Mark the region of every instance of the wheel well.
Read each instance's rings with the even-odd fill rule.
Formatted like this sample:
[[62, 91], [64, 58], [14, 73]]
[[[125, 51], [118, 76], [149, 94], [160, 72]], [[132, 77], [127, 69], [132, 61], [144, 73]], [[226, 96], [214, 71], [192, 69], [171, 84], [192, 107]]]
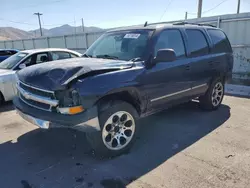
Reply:
[[118, 100], [124, 101], [130, 104], [135, 108], [139, 115], [140, 115], [142, 110], [141, 107], [141, 102], [137, 94], [135, 93], [132, 94], [131, 92], [127, 91], [120, 91], [122, 92], [113, 93], [105, 96], [98, 100], [96, 104], [99, 106], [97, 107], [102, 107], [97, 109], [101, 110], [104, 110], [108, 108], [112, 103]]

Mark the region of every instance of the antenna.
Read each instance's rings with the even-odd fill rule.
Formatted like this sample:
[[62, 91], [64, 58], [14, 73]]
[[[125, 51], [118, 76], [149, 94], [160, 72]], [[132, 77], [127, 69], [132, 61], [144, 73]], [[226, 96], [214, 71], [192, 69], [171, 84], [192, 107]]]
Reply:
[[145, 28], [148, 24], [147, 20], [144, 25]]

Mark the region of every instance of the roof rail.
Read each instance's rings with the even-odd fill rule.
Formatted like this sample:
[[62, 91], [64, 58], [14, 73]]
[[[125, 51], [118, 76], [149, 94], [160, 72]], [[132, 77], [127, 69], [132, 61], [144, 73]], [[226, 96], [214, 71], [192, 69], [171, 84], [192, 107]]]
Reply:
[[215, 26], [210, 24], [196, 23], [182, 22], [175, 22], [177, 23], [173, 23], [173, 25], [183, 25], [187, 24], [192, 25], [204, 26], [217, 27]]

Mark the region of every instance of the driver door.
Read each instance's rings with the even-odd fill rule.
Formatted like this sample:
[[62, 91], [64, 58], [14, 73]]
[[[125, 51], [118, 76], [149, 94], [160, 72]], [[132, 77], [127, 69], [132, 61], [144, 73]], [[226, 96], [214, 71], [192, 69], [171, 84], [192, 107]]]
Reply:
[[189, 60], [186, 57], [186, 52], [184, 43], [181, 31], [177, 29], [169, 29], [161, 32], [159, 35], [155, 45], [154, 51], [155, 57], [158, 50], [167, 48], [172, 49], [175, 51], [177, 57], [176, 61], [170, 62], [160, 62], [154, 65], [151, 69], [147, 69], [145, 73], [143, 81], [145, 86], [146, 91], [149, 98], [149, 110], [158, 110], [166, 107], [172, 103], [177, 102], [181, 99], [184, 99], [191, 96], [191, 88]]

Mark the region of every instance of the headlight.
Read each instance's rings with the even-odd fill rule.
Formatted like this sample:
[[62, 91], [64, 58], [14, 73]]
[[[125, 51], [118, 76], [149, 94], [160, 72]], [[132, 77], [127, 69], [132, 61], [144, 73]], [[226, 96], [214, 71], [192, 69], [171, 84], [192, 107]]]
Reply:
[[79, 94], [77, 90], [67, 90], [65, 91], [57, 91], [56, 93], [56, 97], [59, 101], [59, 105], [57, 109], [60, 113], [65, 114], [75, 114], [80, 113], [84, 111], [84, 109], [81, 104], [81, 99]]

